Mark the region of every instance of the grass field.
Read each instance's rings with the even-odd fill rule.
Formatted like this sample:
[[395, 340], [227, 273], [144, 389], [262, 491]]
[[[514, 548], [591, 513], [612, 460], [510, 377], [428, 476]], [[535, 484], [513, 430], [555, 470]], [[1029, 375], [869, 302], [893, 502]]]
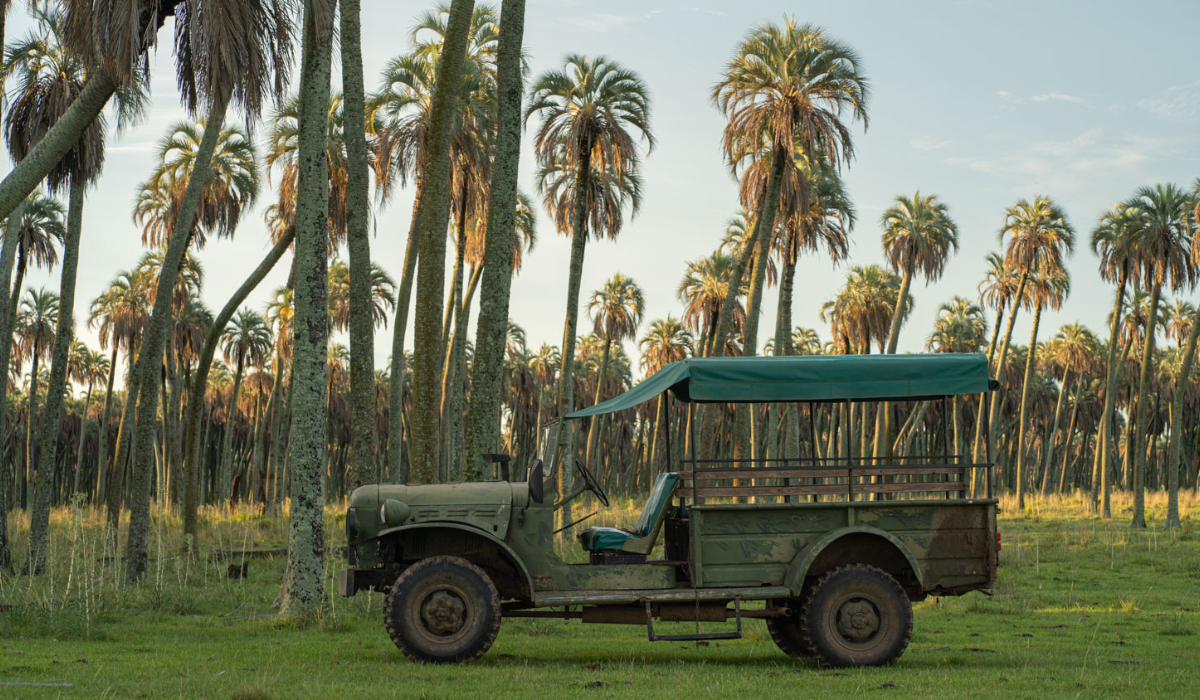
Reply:
[[[115, 585], [121, 569], [103, 543], [99, 512], [66, 510], [55, 513], [53, 564], [45, 576], [0, 578], [0, 697], [150, 697], [281, 698], [354, 694], [366, 697], [532, 697], [823, 696], [1200, 697], [1200, 532], [1200, 497], [1184, 496], [1185, 528], [1161, 530], [1166, 499], [1150, 496], [1151, 529], [1139, 533], [1128, 529], [1128, 503], [1118, 500], [1113, 522], [1078, 516], [1086, 508], [1072, 500], [1033, 505], [1022, 517], [1012, 517], [1013, 503], [1004, 504], [1000, 577], [995, 596], [930, 599], [916, 606], [915, 634], [899, 664], [884, 669], [822, 670], [809, 660], [792, 660], [776, 650], [760, 621], [749, 621], [745, 640], [707, 644], [647, 642], [644, 628], [545, 620], [505, 620], [494, 648], [477, 664], [453, 667], [417, 665], [404, 659], [387, 638], [381, 622], [379, 593], [333, 600], [321, 620], [301, 626], [282, 622], [272, 615], [283, 567], [282, 558], [251, 560], [247, 579], [226, 579], [228, 563], [178, 557], [177, 525], [166, 515], [156, 520], [150, 574], [136, 589]], [[238, 511], [205, 517], [206, 548], [243, 550], [282, 547], [284, 521]], [[329, 532], [335, 546], [341, 531], [336, 509], [329, 509]], [[15, 517], [9, 526], [22, 547], [28, 524]], [[330, 577], [342, 563], [335, 559], [328, 563]]]

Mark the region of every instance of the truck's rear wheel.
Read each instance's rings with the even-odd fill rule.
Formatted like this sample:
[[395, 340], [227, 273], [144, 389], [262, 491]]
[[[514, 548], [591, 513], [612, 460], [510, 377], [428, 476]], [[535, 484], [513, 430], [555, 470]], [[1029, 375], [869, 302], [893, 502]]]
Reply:
[[790, 656], [800, 658], [814, 656], [801, 627], [800, 616], [804, 601], [811, 592], [810, 588], [806, 587], [801, 598], [793, 598], [769, 601], [771, 605], [781, 607], [789, 607], [793, 613], [787, 616], [766, 618], [767, 629], [772, 640], [782, 652]]
[[390, 638], [410, 660], [440, 663], [475, 661], [488, 650], [497, 636], [501, 618], [501, 609], [497, 590], [485, 572], [465, 559], [449, 556], [437, 556], [422, 560], [405, 570], [392, 586], [384, 602], [385, 623]]
[[803, 603], [800, 627], [815, 658], [824, 666], [884, 666], [894, 663], [906, 648], [911, 637], [913, 620], [911, 605], [902, 587], [892, 576], [873, 566], [856, 564], [837, 568], [820, 577]]

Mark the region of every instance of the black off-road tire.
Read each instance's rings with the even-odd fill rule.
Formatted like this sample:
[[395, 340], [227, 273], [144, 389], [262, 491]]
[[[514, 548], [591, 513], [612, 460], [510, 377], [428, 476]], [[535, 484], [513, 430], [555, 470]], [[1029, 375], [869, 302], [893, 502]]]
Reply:
[[441, 663], [471, 662], [478, 659], [491, 647], [498, 633], [501, 620], [501, 606], [496, 588], [485, 572], [465, 559], [451, 556], [436, 556], [421, 560], [404, 571], [392, 586], [384, 601], [385, 626], [392, 641], [411, 661]]
[[824, 667], [890, 666], [902, 655], [911, 638], [913, 623], [911, 604], [903, 589], [895, 578], [874, 566], [855, 564], [837, 568], [820, 577], [803, 603], [799, 626], [815, 659]]
[[781, 651], [791, 657], [802, 658], [814, 656], [811, 648], [801, 628], [800, 617], [804, 601], [811, 592], [811, 587], [806, 586], [800, 598], [779, 599], [771, 601], [771, 605], [789, 607], [792, 611], [792, 615], [783, 617], [774, 617], [766, 619], [767, 630], [772, 640]]

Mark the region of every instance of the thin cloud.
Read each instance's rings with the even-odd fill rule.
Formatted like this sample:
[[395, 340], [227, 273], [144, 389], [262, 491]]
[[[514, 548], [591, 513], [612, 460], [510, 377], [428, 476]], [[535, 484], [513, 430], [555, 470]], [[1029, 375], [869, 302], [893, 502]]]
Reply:
[[951, 145], [953, 141], [947, 140], [940, 140], [932, 136], [924, 135], [910, 138], [909, 143], [910, 147], [915, 150], [924, 152], [938, 150], [942, 149]]
[[1048, 92], [1029, 96], [1022, 96], [1010, 91], [997, 91], [997, 94], [1004, 103], [1015, 105], [1034, 103], [1059, 102], [1064, 102], [1072, 104], [1082, 104], [1086, 101], [1079, 97], [1072, 95], [1055, 91]]
[[1200, 119], [1200, 81], [1191, 84], [1183, 85], [1175, 85], [1153, 97], [1141, 99], [1136, 103], [1137, 107], [1157, 116], [1175, 120], [1191, 122]]

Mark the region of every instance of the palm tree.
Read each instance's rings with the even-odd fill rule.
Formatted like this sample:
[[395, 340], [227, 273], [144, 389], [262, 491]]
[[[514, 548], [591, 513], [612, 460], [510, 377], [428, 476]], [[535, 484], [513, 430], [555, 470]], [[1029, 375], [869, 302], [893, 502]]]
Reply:
[[[208, 167], [210, 179], [203, 191], [192, 221], [191, 242], [198, 250], [206, 245], [208, 232], [220, 238], [232, 238], [239, 224], [241, 215], [252, 205], [260, 187], [256, 149], [244, 130], [234, 126], [222, 125]], [[197, 161], [206, 130], [205, 121], [176, 121], [158, 143], [158, 166], [148, 179], [140, 185], [133, 215], [135, 223], [142, 227], [142, 245], [164, 248], [180, 217], [180, 209], [191, 171]]]
[[[914, 274], [919, 273], [924, 276], [927, 284], [940, 278], [950, 254], [958, 249], [957, 226], [949, 214], [948, 207], [934, 195], [923, 196], [917, 191], [911, 199], [898, 195], [894, 204], [883, 213], [881, 220], [883, 231], [883, 247], [893, 271], [901, 275], [901, 299], [907, 295]], [[894, 313], [888, 335], [886, 353], [894, 355], [898, 343], [901, 309], [898, 305]]]
[[[1172, 291], [1194, 287], [1197, 277], [1197, 267], [1191, 258], [1192, 234], [1189, 219], [1192, 202], [1188, 192], [1172, 184], [1143, 187], [1122, 205], [1135, 217], [1136, 241], [1134, 245], [1134, 264], [1139, 268], [1140, 282], [1151, 290], [1149, 328], [1157, 328], [1157, 310], [1162, 288], [1169, 285]], [[1132, 527], [1145, 529], [1144, 498], [1145, 458], [1141, 440], [1146, 435], [1148, 415], [1146, 405], [1150, 399], [1150, 374], [1156, 334], [1148, 331], [1143, 348], [1140, 374], [1132, 423], [1134, 452], [1133, 470], [1134, 478], [1134, 510]]]
[[[533, 84], [525, 114], [526, 123], [536, 115], [542, 122], [535, 135], [535, 156], [543, 174], [538, 187], [560, 234], [570, 232], [572, 243], [558, 400], [560, 417], [574, 410], [574, 370], [577, 317], [585, 246], [588, 235], [614, 238], [620, 231], [626, 205], [636, 214], [641, 190], [628, 188], [636, 183], [640, 160], [636, 141], [645, 141], [648, 154], [656, 144], [650, 125], [650, 104], [647, 86], [638, 75], [609, 58], [568, 55], [561, 69], [545, 72]], [[562, 464], [568, 464], [574, 455], [573, 428], [569, 425], [559, 439]]]
[[1090, 245], [1092, 250], [1100, 259], [1100, 275], [1106, 282], [1117, 282], [1114, 309], [1110, 316], [1110, 331], [1107, 354], [1104, 404], [1099, 429], [1099, 483], [1093, 483], [1093, 494], [1100, 497], [1102, 517], [1111, 518], [1109, 478], [1115, 465], [1108, 464], [1113, 442], [1112, 429], [1112, 418], [1115, 402], [1119, 369], [1116, 361], [1118, 332], [1122, 325], [1122, 311], [1125, 306], [1125, 294], [1127, 283], [1132, 279], [1136, 286], [1140, 276], [1140, 269], [1135, 263], [1134, 255], [1138, 229], [1135, 211], [1119, 205], [1104, 214], [1091, 234]]
[[822, 343], [816, 330], [798, 326], [792, 332], [791, 345], [792, 343], [793, 354], [800, 355], [817, 355], [822, 354]]
[[901, 285], [900, 277], [878, 265], [851, 266], [845, 284], [833, 299], [822, 304], [820, 315], [821, 320], [830, 322], [833, 339], [836, 345], [841, 346], [846, 354], [854, 353], [869, 354], [872, 341], [876, 343], [882, 352], [885, 346], [891, 318], [898, 303], [902, 303], [902, 312], [905, 317], [912, 311], [912, 296], [902, 299], [899, 294]]
[[[328, 302], [332, 328], [343, 332], [351, 328], [352, 308], [356, 303], [351, 296], [352, 279], [350, 266], [340, 260], [335, 259], [329, 266], [329, 284]], [[386, 322], [388, 313], [394, 309], [395, 291], [395, 283], [385, 270], [371, 263], [368, 287], [370, 293], [364, 305], [369, 311], [369, 316], [374, 326], [383, 326]]]
[[[83, 458], [87, 426], [87, 419], [94, 386], [98, 383], [105, 381], [111, 374], [112, 364], [103, 352], [91, 349], [81, 341], [75, 340], [72, 346], [71, 376], [73, 380], [87, 386], [84, 404], [81, 414], [81, 426], [74, 470], [72, 494], [80, 494], [83, 469]], [[102, 425], [101, 430], [107, 429]]]
[[[1074, 248], [1074, 231], [1060, 207], [1048, 197], [1038, 194], [1031, 200], [1022, 199], [1006, 210], [1004, 222], [999, 234], [1001, 244], [1007, 239], [1004, 260], [1005, 267], [1020, 275], [1012, 301], [1004, 339], [997, 362], [998, 369], [1004, 367], [1018, 305], [1033, 306], [1026, 294], [1026, 287], [1032, 274], [1042, 274], [1048, 280], [1064, 268], [1064, 259]], [[999, 402], [1002, 391], [994, 391], [991, 398], [989, 444], [996, 446], [999, 427]], [[1028, 381], [1023, 383], [1022, 394], [1027, 394]], [[1018, 459], [1020, 464], [1020, 448], [1018, 448]]]
[[[686, 272], [677, 289], [677, 298], [685, 305], [682, 321], [694, 336], [701, 340], [696, 352], [702, 356], [717, 355], [710, 345], [715, 337], [716, 325], [726, 299], [736, 261], [732, 256], [717, 252], [707, 257], [687, 263]], [[732, 312], [733, 327], [740, 332], [745, 320], [745, 314], [741, 299], [744, 289], [732, 299], [735, 307]]]
[[[642, 357], [640, 363], [646, 377], [651, 376], [670, 363], [681, 361], [694, 354], [695, 350], [693, 338], [683, 323], [669, 314], [665, 319], [655, 320], [650, 323], [647, 332], [639, 342], [638, 347]], [[662, 421], [664, 417], [666, 394], [659, 396], [653, 435], [650, 446], [648, 465], [651, 470], [657, 464], [656, 455]]]
[[31, 362], [29, 391], [26, 414], [25, 462], [19, 480], [19, 501], [22, 507], [28, 507], [29, 481], [33, 471], [33, 433], [37, 408], [38, 370], [40, 361], [48, 355], [55, 340], [60, 310], [58, 294], [43, 288], [36, 291], [30, 287], [21, 300], [15, 328], [15, 333], [21, 360]]
[[[131, 376], [133, 367], [136, 346], [149, 316], [144, 281], [142, 277], [131, 271], [126, 271], [119, 274], [99, 296], [91, 302], [88, 321], [88, 327], [97, 330], [101, 348], [106, 349], [111, 346], [110, 368], [101, 418], [97, 463], [97, 498], [107, 498], [110, 472], [106, 467], [109, 421], [118, 351], [123, 349], [126, 353]], [[114, 462], [113, 477], [117, 473]]]
[[[1073, 380], [1077, 382], [1080, 388], [1086, 383], [1086, 377], [1096, 371], [1096, 358], [1100, 351], [1099, 342], [1093, 333], [1080, 323], [1063, 325], [1045, 348], [1044, 363], [1061, 376], [1061, 384], [1052, 423], [1049, 442], [1043, 450], [1043, 460], [1041, 490], [1043, 497], [1048, 493], [1061, 412], [1065, 398], [1070, 392]], [[1075, 404], [1079, 402], [1079, 392], [1077, 388]], [[1070, 434], [1064, 444], [1070, 445]]]
[[[615, 342], [619, 344], [634, 337], [640, 324], [645, 304], [642, 289], [631, 279], [618, 272], [604, 284], [604, 288], [594, 291], [588, 306], [588, 312], [594, 323], [595, 334], [603, 338], [604, 345], [593, 404], [602, 402], [602, 391], [607, 375], [612, 346]], [[593, 458], [599, 433], [598, 426], [600, 421], [598, 417], [591, 419], [584, 462], [595, 467]]]
[[939, 308], [933, 331], [927, 341], [927, 348], [933, 352], [976, 353], [980, 351], [985, 341], [987, 325], [982, 308], [970, 300], [957, 296], [950, 302], [942, 304]]
[[[849, 130], [840, 118], [846, 110], [866, 127], [869, 90], [859, 55], [848, 45], [827, 35], [821, 28], [787, 19], [782, 27], [770, 23], [758, 26], [737, 46], [721, 80], [713, 88], [710, 99], [727, 118], [722, 147], [727, 161], [735, 173], [743, 169], [741, 196], [743, 208], [754, 211], [754, 244], [748, 245], [734, 276], [737, 288], [752, 254], [754, 265], [747, 298], [747, 323], [743, 333], [743, 354], [756, 354], [758, 319], [768, 260], [769, 242], [779, 213], [786, 217], [793, 211], [779, 211], [785, 173], [800, 154], [806, 163], [816, 163], [819, 155], [836, 170], [854, 155]], [[807, 178], [799, 177], [798, 196], [791, 200], [798, 211], [808, 211]], [[718, 321], [716, 348], [722, 344], [728, 321]]]
[[235, 365], [233, 389], [223, 435], [223, 444], [220, 459], [220, 482], [224, 495], [233, 498], [231, 450], [239, 396], [246, 365], [261, 369], [267, 360], [271, 349], [272, 335], [262, 315], [250, 309], [242, 309], [222, 332], [222, 351], [225, 362]]

